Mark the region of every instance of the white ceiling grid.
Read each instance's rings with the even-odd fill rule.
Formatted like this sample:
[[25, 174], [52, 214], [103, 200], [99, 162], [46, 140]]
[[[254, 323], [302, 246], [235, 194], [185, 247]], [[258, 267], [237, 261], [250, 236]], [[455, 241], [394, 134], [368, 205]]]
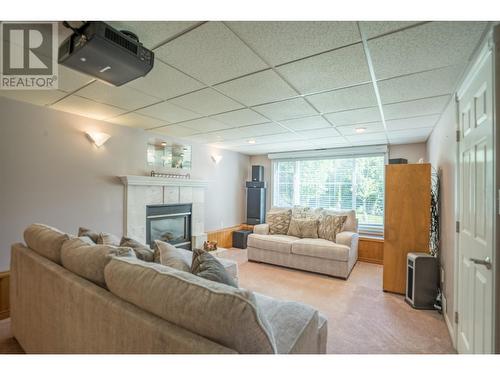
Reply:
[[[0, 95], [89, 117], [238, 151], [247, 154], [386, 143], [399, 144], [425, 141], [442, 113], [467, 63], [478, 44], [487, 26], [487, 22], [286, 22], [111, 22], [114, 27], [134, 31], [146, 46], [155, 51], [155, 67], [148, 75], [117, 88], [104, 84], [60, 66], [59, 90], [51, 92], [39, 91], [0, 91]], [[361, 134], [357, 132], [360, 127], [366, 130]]]

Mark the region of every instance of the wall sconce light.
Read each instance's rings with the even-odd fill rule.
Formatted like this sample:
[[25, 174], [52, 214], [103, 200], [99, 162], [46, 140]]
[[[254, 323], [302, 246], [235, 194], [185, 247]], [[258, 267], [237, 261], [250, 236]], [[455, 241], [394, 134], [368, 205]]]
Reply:
[[215, 164], [217, 164], [221, 161], [222, 157], [221, 155], [213, 155], [212, 154], [211, 159]]
[[111, 136], [108, 134], [100, 132], [86, 132], [86, 133], [88, 137], [97, 147], [101, 147], [107, 141], [108, 141]]

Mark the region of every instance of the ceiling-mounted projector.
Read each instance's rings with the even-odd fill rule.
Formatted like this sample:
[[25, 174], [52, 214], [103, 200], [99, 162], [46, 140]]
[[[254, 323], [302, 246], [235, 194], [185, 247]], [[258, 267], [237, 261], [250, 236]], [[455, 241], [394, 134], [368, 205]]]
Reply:
[[154, 53], [143, 46], [139, 41], [136, 35], [127, 31], [119, 31], [104, 22], [93, 21], [84, 23], [80, 28], [73, 28], [65, 21], [65, 26], [69, 27], [75, 32], [60, 44], [58, 62], [62, 65], [94, 77], [100, 80], [115, 86], [120, 86], [137, 78], [145, 76], [154, 66]]

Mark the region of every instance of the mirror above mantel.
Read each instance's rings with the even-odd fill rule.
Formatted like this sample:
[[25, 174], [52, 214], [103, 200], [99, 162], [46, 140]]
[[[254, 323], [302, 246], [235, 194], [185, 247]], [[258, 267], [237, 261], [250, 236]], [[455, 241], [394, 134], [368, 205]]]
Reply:
[[192, 154], [191, 146], [156, 138], [152, 138], [148, 140], [147, 151], [147, 164], [152, 170], [159, 171], [187, 171], [191, 170], [191, 160]]

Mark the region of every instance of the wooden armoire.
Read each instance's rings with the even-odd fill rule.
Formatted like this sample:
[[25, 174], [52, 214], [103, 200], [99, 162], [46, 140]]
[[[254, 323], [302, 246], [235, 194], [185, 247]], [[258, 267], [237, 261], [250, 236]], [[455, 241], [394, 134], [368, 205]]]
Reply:
[[412, 252], [429, 252], [431, 188], [431, 164], [391, 164], [386, 166], [385, 173], [385, 200], [383, 276], [383, 291], [405, 294], [406, 290], [407, 253]]

